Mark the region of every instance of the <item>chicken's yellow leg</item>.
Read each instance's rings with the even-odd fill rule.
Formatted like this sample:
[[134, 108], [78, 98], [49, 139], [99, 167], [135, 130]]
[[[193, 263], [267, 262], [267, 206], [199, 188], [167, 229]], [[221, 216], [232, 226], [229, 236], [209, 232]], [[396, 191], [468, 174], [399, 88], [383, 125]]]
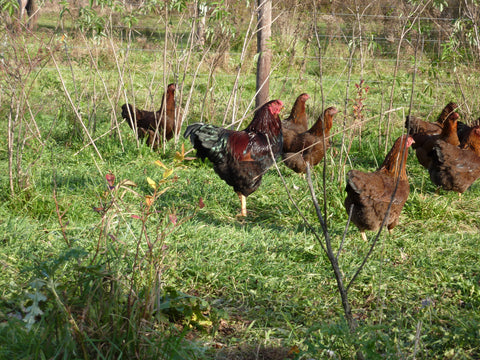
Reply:
[[362, 239], [366, 242], [368, 242], [368, 239], [365, 232], [363, 231], [361, 231], [361, 235]]
[[241, 211], [240, 216], [246, 217], [247, 215], [246, 202], [246, 198], [243, 194], [239, 193], [237, 193], [239, 197], [241, 204]]

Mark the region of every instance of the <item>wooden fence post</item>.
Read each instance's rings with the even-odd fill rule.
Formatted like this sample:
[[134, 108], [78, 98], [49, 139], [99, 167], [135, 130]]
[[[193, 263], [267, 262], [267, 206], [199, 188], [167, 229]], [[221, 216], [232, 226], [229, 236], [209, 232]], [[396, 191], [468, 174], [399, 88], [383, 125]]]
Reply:
[[256, 108], [258, 108], [269, 100], [269, 76], [271, 65], [271, 51], [268, 47], [268, 42], [271, 36], [271, 20], [272, 4], [271, 0], [258, 0], [258, 15], [257, 38], [257, 48], [258, 60], [257, 65], [256, 88], [257, 92], [256, 99]]

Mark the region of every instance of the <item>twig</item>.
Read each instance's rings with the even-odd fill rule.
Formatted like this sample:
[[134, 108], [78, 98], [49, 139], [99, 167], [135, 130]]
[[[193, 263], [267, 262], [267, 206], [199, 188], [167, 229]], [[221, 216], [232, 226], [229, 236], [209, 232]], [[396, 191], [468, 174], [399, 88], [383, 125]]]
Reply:
[[[420, 4], [415, 8], [409, 16], [404, 19], [404, 24], [402, 30], [397, 48], [396, 59], [396, 64], [395, 64], [390, 97], [389, 109], [392, 109], [393, 105], [395, 87], [397, 74], [399, 69], [400, 60], [400, 56], [402, 43], [405, 37], [412, 28], [418, 19], [420, 15], [429, 4], [433, 0], [427, 0], [424, 4]], [[385, 152], [387, 152], [391, 120], [390, 117], [390, 113], [388, 113], [387, 120], [387, 124], [385, 144]], [[411, 25], [407, 27], [409, 21], [411, 21]], [[420, 7], [423, 5], [423, 7], [420, 11]], [[413, 19], [410, 18], [413, 17]]]
[[312, 232], [316, 238], [318, 242], [324, 251], [327, 252], [323, 243], [314, 228], [306, 218], [302, 211], [292, 197], [285, 180], [282, 174], [281, 173], [271, 148], [270, 146], [270, 151], [271, 155], [274, 160], [274, 165], [281, 180], [287, 193], [287, 195], [289, 199], [294, 206], [306, 225]]
[[422, 325], [422, 321], [420, 320], [417, 324], [415, 338], [414, 346], [414, 350], [412, 355], [412, 359], [415, 360], [419, 349], [420, 337]]
[[353, 212], [353, 203], [348, 212], [348, 217], [346, 225], [344, 230], [339, 248], [337, 252], [336, 259], [338, 260], [343, 247], [344, 241], [345, 243], [346, 234], [347, 234]]

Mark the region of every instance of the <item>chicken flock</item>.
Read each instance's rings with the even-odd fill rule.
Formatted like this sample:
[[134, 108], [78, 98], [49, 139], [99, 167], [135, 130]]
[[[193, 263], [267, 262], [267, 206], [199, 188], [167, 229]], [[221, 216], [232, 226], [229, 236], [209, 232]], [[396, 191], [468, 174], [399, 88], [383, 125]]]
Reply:
[[[348, 172], [346, 181], [344, 206], [350, 220], [360, 231], [362, 238], [366, 240], [365, 230], [378, 231], [383, 225], [390, 231], [398, 224], [400, 213], [409, 196], [410, 187], [406, 171], [406, 165], [409, 148], [413, 149], [419, 162], [428, 172], [432, 182], [443, 189], [463, 193], [480, 177], [480, 119], [468, 125], [459, 121], [458, 105], [451, 101], [443, 109], [435, 122], [426, 122], [414, 116], [407, 116], [405, 124], [408, 133], [397, 138], [381, 166], [375, 172], [365, 172], [353, 169]], [[237, 131], [203, 123], [194, 123], [187, 126], [183, 136], [189, 139], [196, 151], [196, 156], [202, 160], [208, 159], [213, 165], [213, 169], [218, 176], [234, 189], [240, 199], [241, 207], [240, 216], [247, 216], [246, 198], [260, 187], [263, 174], [280, 158], [287, 167], [300, 174], [306, 173], [307, 166], [312, 167], [321, 162], [331, 144], [330, 133], [338, 110], [334, 107], [327, 107], [309, 129], [306, 111], [306, 103], [310, 96], [304, 92], [298, 96], [288, 117], [282, 121], [279, 115], [285, 104], [279, 100], [269, 101], [255, 111], [252, 121], [244, 130]], [[140, 139], [145, 138], [148, 145], [157, 148], [163, 139], [167, 141], [180, 133], [178, 110], [175, 104], [176, 83], [168, 84], [159, 110], [155, 112], [140, 110], [129, 104], [122, 105], [122, 116]]]

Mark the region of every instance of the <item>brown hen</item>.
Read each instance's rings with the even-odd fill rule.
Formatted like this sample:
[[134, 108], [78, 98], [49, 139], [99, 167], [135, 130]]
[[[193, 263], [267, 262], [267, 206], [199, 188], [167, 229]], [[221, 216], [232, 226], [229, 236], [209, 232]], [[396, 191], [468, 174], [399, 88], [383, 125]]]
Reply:
[[308, 121], [305, 109], [306, 107], [306, 101], [310, 98], [308, 94], [304, 93], [298, 96], [293, 106], [290, 114], [288, 118], [282, 121], [282, 130], [284, 145], [284, 152], [285, 150], [285, 146], [290, 146], [291, 142], [295, 137], [296, 135], [304, 132], [308, 130]]
[[[414, 141], [412, 137], [404, 135], [397, 139], [379, 169], [374, 172], [369, 173], [356, 170], [350, 170], [347, 175], [348, 178], [346, 188], [347, 195], [344, 204], [348, 215], [352, 209], [351, 221], [357, 226], [361, 233], [363, 239], [366, 240], [365, 230], [369, 230], [374, 231], [379, 229], [385, 217], [390, 203], [392, 203], [390, 209], [388, 219], [386, 219], [385, 224], [389, 232], [397, 225], [400, 213], [409, 195], [409, 184], [405, 168], [408, 154], [408, 149]], [[396, 186], [398, 178], [398, 187]]]
[[334, 107], [329, 107], [319, 117], [314, 125], [307, 131], [293, 137], [288, 147], [286, 147], [284, 143], [284, 152], [282, 156], [284, 160], [285, 165], [298, 173], [306, 173], [306, 163], [308, 162], [311, 168], [312, 167], [318, 164], [323, 158], [325, 154], [325, 150], [329, 147], [330, 143], [328, 137], [333, 124], [333, 118], [339, 111]]
[[442, 130], [444, 124], [449, 115], [455, 111], [459, 106], [454, 102], [449, 102], [444, 108], [437, 118], [436, 122], [430, 122], [424, 121], [412, 115], [406, 117], [405, 127], [410, 135], [415, 134], [424, 134], [429, 135], [440, 134]]
[[461, 145], [457, 134], [457, 120], [460, 116], [454, 112], [449, 114], [447, 121], [445, 121], [444, 125], [440, 134], [429, 135], [425, 134], [413, 134], [412, 136], [415, 142], [412, 146], [413, 149], [415, 149], [417, 158], [420, 164], [428, 170], [431, 162], [431, 152], [433, 147], [437, 140], [443, 140], [455, 146]]
[[[164, 137], [168, 142], [174, 135], [179, 133], [180, 127], [177, 127], [175, 119], [175, 95], [176, 85], [173, 83], [168, 85], [166, 94], [162, 96], [162, 103], [160, 109], [155, 112], [137, 109], [130, 104], [126, 104], [122, 105], [122, 117], [127, 120], [128, 125], [133, 129], [137, 127], [137, 133], [139, 138], [147, 137], [147, 143], [151, 145], [155, 143], [154, 147], [158, 147], [159, 143], [159, 139]], [[165, 104], [166, 109], [163, 108]]]

